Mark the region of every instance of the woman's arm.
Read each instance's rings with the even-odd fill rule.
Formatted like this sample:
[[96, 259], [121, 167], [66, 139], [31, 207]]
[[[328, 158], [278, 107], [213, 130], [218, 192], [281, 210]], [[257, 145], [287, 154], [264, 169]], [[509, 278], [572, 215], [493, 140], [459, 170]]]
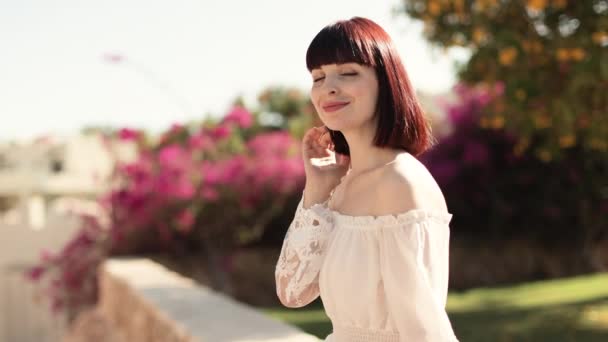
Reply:
[[276, 290], [281, 303], [288, 307], [301, 307], [307, 305], [319, 296], [318, 276], [325, 254], [327, 241], [333, 228], [331, 216], [325, 204], [327, 202], [312, 204], [308, 209], [303, 206], [307, 193], [305, 190], [299, 203], [295, 214], [286, 234], [275, 271]]

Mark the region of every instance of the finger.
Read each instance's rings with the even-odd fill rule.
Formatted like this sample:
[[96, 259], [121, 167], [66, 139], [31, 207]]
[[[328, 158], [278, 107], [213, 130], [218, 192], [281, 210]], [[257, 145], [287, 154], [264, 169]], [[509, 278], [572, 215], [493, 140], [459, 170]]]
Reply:
[[327, 153], [328, 146], [324, 144], [319, 142], [320, 141], [316, 141], [312, 143], [308, 146], [312, 149], [315, 150], [316, 153], [321, 155], [326, 156], [328, 152]]
[[316, 140], [316, 136], [317, 134], [315, 129], [313, 128], [306, 132], [303, 138], [303, 143], [306, 144], [311, 144], [312, 141]]
[[321, 129], [318, 127], [312, 127], [307, 133], [307, 134], [311, 140], [312, 139], [317, 140], [320, 136], [322, 133]]
[[327, 129], [322, 126], [320, 127], [313, 127], [306, 132], [303, 138], [303, 144], [305, 148], [317, 154], [327, 155], [326, 150], [331, 142], [331, 139], [328, 135]]
[[325, 146], [323, 146], [311, 139], [309, 140], [303, 144], [305, 146], [303, 146], [305, 153], [311, 157], [316, 158], [324, 157], [328, 155], [328, 153]]
[[317, 132], [311, 135], [311, 137], [314, 141], [314, 143], [320, 146], [327, 147], [328, 143], [328, 134], [327, 132], [322, 130], [323, 129], [319, 129], [315, 131]]
[[328, 131], [322, 137], [322, 144], [325, 146], [327, 146], [333, 143], [331, 136]]

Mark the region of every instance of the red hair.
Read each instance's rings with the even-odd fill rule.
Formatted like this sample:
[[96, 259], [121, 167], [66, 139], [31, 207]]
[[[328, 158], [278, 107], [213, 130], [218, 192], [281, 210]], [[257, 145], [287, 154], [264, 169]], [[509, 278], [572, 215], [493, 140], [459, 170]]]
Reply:
[[[379, 116], [374, 142], [375, 146], [403, 149], [415, 156], [420, 155], [430, 147], [432, 142], [431, 130], [421, 108], [407, 74], [390, 36], [377, 24], [369, 19], [358, 17], [354, 17], [349, 20], [338, 21], [323, 28], [315, 37], [309, 45], [306, 56], [306, 63], [309, 71], [330, 64], [356, 63], [369, 66], [375, 69], [379, 85], [379, 89], [375, 115]], [[350, 154], [347, 142], [341, 132], [329, 130], [337, 153]]]

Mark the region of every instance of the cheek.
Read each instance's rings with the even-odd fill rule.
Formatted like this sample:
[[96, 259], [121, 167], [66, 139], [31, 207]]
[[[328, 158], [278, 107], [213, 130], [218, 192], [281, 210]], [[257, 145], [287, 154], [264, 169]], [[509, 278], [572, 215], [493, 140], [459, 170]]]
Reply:
[[310, 98], [313, 103], [316, 102], [317, 94], [318, 93], [316, 88], [315, 87], [311, 87], [310, 92]]
[[366, 84], [353, 89], [353, 95], [360, 99], [360, 106], [367, 111], [374, 111], [376, 107], [377, 95], [377, 91], [369, 86], [370, 85]]
[[318, 111], [320, 109], [317, 107], [318, 99], [318, 92], [315, 88], [311, 88], [310, 95], [309, 97], [315, 109]]
[[323, 116], [321, 108], [319, 107], [320, 93], [318, 89], [312, 88], [309, 96], [317, 115], [318, 115], [320, 119], [324, 122], [324, 116]]

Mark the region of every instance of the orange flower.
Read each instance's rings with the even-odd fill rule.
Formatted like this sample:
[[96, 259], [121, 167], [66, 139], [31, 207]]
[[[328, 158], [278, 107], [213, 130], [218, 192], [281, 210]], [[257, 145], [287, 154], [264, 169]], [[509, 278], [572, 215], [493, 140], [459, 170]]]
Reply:
[[465, 8], [464, 0], [454, 0], [454, 7], [456, 12], [460, 14], [463, 14], [464, 12], [464, 6]]
[[547, 4], [547, 0], [528, 0], [527, 3], [527, 7], [530, 9], [537, 11], [542, 11], [546, 8]]
[[567, 148], [573, 146], [576, 142], [576, 137], [572, 134], [566, 134], [568, 135], [561, 136], [559, 139], [559, 145], [563, 148]]
[[504, 127], [504, 123], [505, 123], [504, 117], [503, 117], [499, 115], [494, 117], [493, 118], [491, 124], [492, 128], [497, 129]]
[[556, 58], [561, 62], [565, 62], [570, 60], [579, 61], [583, 60], [585, 58], [586, 54], [585, 50], [581, 49], [583, 48], [575, 48], [570, 49], [564, 48], [558, 48], [556, 52]]
[[565, 62], [563, 61], [568, 61], [570, 55], [568, 50], [563, 48], [559, 48], [556, 52], [556, 56], [558, 60], [558, 61]]
[[570, 50], [570, 58], [576, 61], [580, 61], [584, 59], [586, 55], [585, 51], [583, 49], [579, 48], [575, 48], [575, 49]]
[[608, 44], [608, 33], [600, 31], [596, 32], [595, 31], [592, 35], [592, 38], [593, 42], [599, 45], [603, 45]]
[[432, 0], [428, 2], [428, 11], [432, 16], [436, 16], [440, 14], [441, 12], [441, 5], [436, 1]]
[[537, 151], [537, 155], [542, 161], [547, 162], [551, 161], [552, 157], [551, 153], [548, 151], [544, 149], [542, 149]]
[[536, 53], [541, 53], [543, 49], [543, 45], [538, 41], [523, 40], [522, 45], [522, 49], [527, 52]]
[[508, 66], [512, 64], [516, 58], [518, 53], [516, 48], [512, 47], [507, 47], [509, 48], [502, 49], [499, 53], [499, 62], [503, 65], [504, 65]]
[[475, 28], [474, 29], [472, 35], [473, 41], [478, 44], [486, 40], [487, 36], [487, 34], [484, 30], [477, 27]]

